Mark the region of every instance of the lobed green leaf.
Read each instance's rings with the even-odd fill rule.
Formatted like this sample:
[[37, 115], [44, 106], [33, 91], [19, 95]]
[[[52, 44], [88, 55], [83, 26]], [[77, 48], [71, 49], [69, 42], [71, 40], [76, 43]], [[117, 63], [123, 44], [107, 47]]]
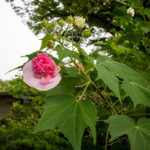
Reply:
[[109, 129], [111, 136], [111, 141], [112, 141], [123, 135], [127, 134], [129, 139], [131, 150], [149, 150], [150, 148], [150, 119], [146, 118], [143, 118], [139, 119], [137, 123], [135, 124], [133, 120], [130, 118], [126, 116], [122, 115], [115, 115], [110, 117], [104, 122], [107, 122], [109, 125]]

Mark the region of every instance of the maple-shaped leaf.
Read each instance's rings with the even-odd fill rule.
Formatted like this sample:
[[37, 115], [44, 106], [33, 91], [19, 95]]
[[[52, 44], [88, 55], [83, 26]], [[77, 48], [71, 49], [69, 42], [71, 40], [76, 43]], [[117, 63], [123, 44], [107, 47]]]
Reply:
[[110, 117], [104, 122], [110, 123], [109, 124], [109, 131], [111, 135], [111, 141], [112, 141], [123, 135], [127, 134], [129, 139], [131, 150], [150, 150], [150, 119], [146, 118], [142, 118], [137, 121], [137, 123], [136, 123], [130, 118], [126, 116], [122, 115], [115, 115]]

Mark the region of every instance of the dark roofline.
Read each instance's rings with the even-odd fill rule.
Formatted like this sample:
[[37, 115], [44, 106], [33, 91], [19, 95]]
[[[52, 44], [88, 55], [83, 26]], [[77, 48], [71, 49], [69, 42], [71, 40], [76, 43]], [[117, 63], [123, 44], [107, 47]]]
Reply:
[[0, 91], [0, 96], [9, 96], [11, 95], [7, 92], [9, 91]]

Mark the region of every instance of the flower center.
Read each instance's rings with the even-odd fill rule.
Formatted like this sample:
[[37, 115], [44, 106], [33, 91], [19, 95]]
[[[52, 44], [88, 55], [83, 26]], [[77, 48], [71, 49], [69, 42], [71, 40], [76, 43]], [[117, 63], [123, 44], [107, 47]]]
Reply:
[[52, 58], [47, 55], [48, 54], [42, 53], [37, 54], [37, 57], [33, 58], [32, 61], [32, 68], [34, 75], [35, 78], [40, 79], [41, 79], [41, 83], [44, 83], [45, 84], [49, 82], [50, 80], [51, 79], [55, 77], [56, 75], [55, 71], [55, 67], [57, 67], [55, 63], [53, 62]]

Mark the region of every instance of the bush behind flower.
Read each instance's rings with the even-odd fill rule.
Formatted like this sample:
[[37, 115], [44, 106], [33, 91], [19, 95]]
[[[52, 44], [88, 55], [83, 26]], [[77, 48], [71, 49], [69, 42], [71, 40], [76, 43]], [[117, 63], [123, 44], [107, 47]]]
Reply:
[[[82, 140], [85, 138], [89, 141], [93, 141], [93, 143], [101, 149], [116, 149], [113, 147], [120, 147], [120, 142], [125, 149], [126, 149], [137, 150], [145, 149], [149, 150], [150, 148], [149, 144], [144, 144], [148, 141], [143, 136], [144, 134], [147, 138], [149, 143], [150, 120], [148, 112], [150, 112], [150, 89], [149, 82], [150, 76], [148, 75], [150, 62], [149, 61], [149, 46], [147, 42], [149, 39], [149, 18], [143, 16], [143, 12], [141, 15], [145, 22], [139, 21], [137, 7], [133, 5], [134, 9], [134, 17], [130, 14], [128, 14], [127, 7], [120, 7], [114, 8], [113, 13], [115, 14], [112, 19], [112, 24], [119, 30], [113, 30], [113, 35], [106, 40], [102, 40], [93, 44], [97, 46], [89, 55], [80, 45], [84, 37], [81, 37], [77, 44], [74, 41], [74, 30], [78, 30], [78, 25], [86, 28], [84, 19], [82, 17], [82, 22], [78, 22], [81, 18], [76, 16], [77, 20], [76, 25], [70, 23], [65, 26], [61, 26], [57, 23], [58, 30], [54, 31], [45, 28], [46, 30], [46, 34], [42, 40], [42, 45], [39, 51], [27, 56], [31, 62], [39, 52], [46, 53], [55, 60], [56, 65], [60, 66], [61, 69], [60, 74], [62, 79], [56, 87], [47, 91], [46, 96], [46, 101], [44, 111], [35, 131], [38, 132], [50, 129], [57, 128], [60, 130], [73, 146], [74, 150], [80, 150], [83, 144]], [[55, 44], [54, 49], [49, 48], [48, 43], [55, 38]], [[68, 29], [72, 30], [70, 39], [66, 36]], [[53, 51], [57, 52], [57, 56], [52, 56]], [[65, 34], [62, 29], [66, 29]], [[33, 67], [29, 69], [32, 71]], [[39, 79], [43, 80], [41, 76]], [[149, 124], [146, 127], [145, 124]]]

